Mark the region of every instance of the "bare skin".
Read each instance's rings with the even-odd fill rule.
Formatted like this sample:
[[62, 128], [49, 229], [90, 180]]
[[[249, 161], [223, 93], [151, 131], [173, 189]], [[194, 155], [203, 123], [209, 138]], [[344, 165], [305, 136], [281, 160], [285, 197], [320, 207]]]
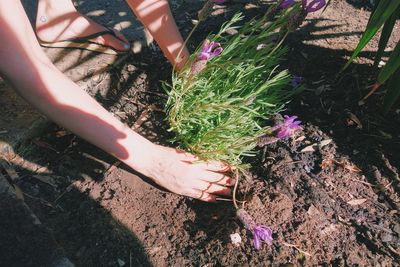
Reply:
[[184, 65], [189, 56], [189, 52], [186, 47], [183, 47], [184, 42], [178, 30], [177, 26], [173, 17], [167, 0], [126, 0], [127, 3], [131, 8], [135, 14], [150, 32], [157, 42], [164, 54], [172, 65], [176, 65], [176, 70], [180, 70]]
[[[83, 37], [106, 30], [103, 26], [95, 22], [77, 11], [71, 0], [38, 0], [38, 7], [36, 21], [36, 33], [39, 40], [45, 42], [52, 42], [68, 40], [79, 37]], [[127, 3], [138, 18], [150, 32], [171, 64], [176, 66], [177, 71], [181, 69], [189, 56], [187, 48], [183, 46], [184, 42], [180, 34], [172, 14], [167, 0], [126, 0]], [[128, 40], [120, 33], [114, 30], [118, 38], [108, 34], [97, 37], [92, 40], [97, 43], [113, 47], [118, 51], [127, 51], [130, 47]]]
[[[62, 41], [92, 35], [92, 34], [105, 31], [105, 27], [95, 22], [91, 19], [79, 13], [76, 9], [71, 0], [38, 0], [38, 6], [36, 20], [36, 34], [39, 40], [45, 42], [51, 42]], [[118, 51], [128, 51], [130, 47], [128, 40], [120, 33], [115, 30], [114, 31], [118, 38], [116, 38], [109, 34], [107, 34], [94, 38], [93, 41], [100, 44], [110, 46], [114, 48]]]
[[232, 179], [223, 172], [230, 170], [228, 165], [219, 162], [193, 163], [196, 159], [193, 155], [171, 148], [156, 145], [136, 133], [113, 116], [78, 86], [70, 80], [53, 65], [42, 50], [31, 27], [20, 1], [0, 1], [0, 38], [2, 42], [0, 46], [0, 62], [7, 62], [7, 64], [0, 64], [0, 75], [23, 97], [40, 111], [58, 124], [68, 129], [114, 156], [136, 170], [152, 179], [158, 184], [175, 193], [199, 199], [205, 201], [215, 201], [216, 195], [231, 195], [230, 187], [233, 183]]

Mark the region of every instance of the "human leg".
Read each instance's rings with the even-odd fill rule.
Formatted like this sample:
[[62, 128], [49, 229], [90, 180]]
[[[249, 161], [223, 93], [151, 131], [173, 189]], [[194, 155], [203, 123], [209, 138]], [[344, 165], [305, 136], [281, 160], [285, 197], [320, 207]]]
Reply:
[[[56, 42], [75, 39], [92, 35], [98, 33], [108, 31], [105, 27], [95, 22], [91, 19], [79, 13], [71, 0], [38, 0], [38, 5], [36, 21], [36, 34], [39, 40], [45, 44], [51, 44]], [[118, 51], [128, 51], [130, 47], [127, 39], [120, 33], [114, 30], [115, 37], [111, 34], [104, 34], [95, 38], [90, 39], [96, 43], [111, 47]]]
[[125, 0], [139, 19], [150, 32], [157, 42], [164, 54], [172, 65], [176, 65], [177, 70], [181, 69], [189, 56], [189, 52], [185, 46], [182, 50], [184, 42], [173, 17], [167, 0]]

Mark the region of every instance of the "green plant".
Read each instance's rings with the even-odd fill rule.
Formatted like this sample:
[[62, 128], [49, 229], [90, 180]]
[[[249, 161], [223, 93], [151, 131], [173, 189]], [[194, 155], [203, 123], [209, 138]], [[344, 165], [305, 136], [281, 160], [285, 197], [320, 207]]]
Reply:
[[[271, 245], [272, 239], [272, 231], [267, 225], [258, 225], [243, 208], [239, 208], [236, 196], [240, 176], [245, 175], [249, 166], [242, 162], [244, 156], [253, 156], [257, 145], [267, 144], [290, 137], [301, 128], [295, 116], [286, 116], [283, 122], [271, 127], [266, 122], [271, 115], [282, 110], [290, 97], [301, 89], [298, 85], [299, 77], [292, 78], [286, 70], [280, 69], [279, 64], [287, 49], [281, 47], [286, 36], [300, 25], [309, 12], [314, 12], [325, 6], [325, 0], [313, 1], [302, 0], [301, 3], [293, 0], [281, 0], [276, 2], [262, 18], [249, 21], [242, 26], [236, 26], [242, 19], [241, 14], [236, 14], [230, 21], [225, 23], [217, 34], [210, 34], [204, 44], [193, 53], [180, 73], [173, 73], [171, 84], [163, 84], [169, 95], [166, 108], [171, 131], [175, 133], [175, 141], [185, 149], [205, 160], [216, 160], [225, 161], [231, 165], [235, 178], [235, 185], [233, 191], [233, 203], [237, 211], [237, 216], [243, 224], [253, 235], [253, 242], [255, 249], [260, 249], [261, 240]], [[213, 3], [209, 0], [199, 12], [199, 22], [205, 19], [210, 12]], [[190, 31], [189, 38], [198, 25]]]
[[[270, 128], [264, 124], [271, 114], [281, 111], [285, 103], [295, 91], [288, 86], [291, 81], [291, 77], [286, 70], [278, 70], [278, 64], [287, 49], [278, 47], [275, 41], [279, 36], [276, 31], [284, 24], [285, 18], [270, 22], [265, 19], [253, 20], [241, 27], [235, 26], [242, 18], [238, 13], [230, 22], [225, 23], [217, 34], [208, 36], [209, 41], [221, 43], [224, 49], [220, 55], [209, 61], [201, 72], [194, 74], [192, 67], [187, 67], [183, 72], [173, 75], [171, 85], [165, 84], [169, 93], [169, 99], [167, 105], [168, 117], [171, 128], [176, 134], [175, 140], [186, 149], [204, 159], [224, 160], [236, 168], [246, 168], [242, 163], [242, 156], [254, 156], [258, 138]], [[188, 62], [195, 62], [200, 47]], [[226, 32], [238, 31], [232, 36]]]
[[[396, 22], [400, 17], [400, 0], [375, 0], [375, 4], [365, 31], [362, 36], [354, 52], [343, 69], [347, 68], [350, 64], [359, 54], [362, 50], [371, 40], [382, 27], [382, 32], [380, 37], [378, 49], [375, 59], [374, 66], [377, 67], [384, 53], [386, 47], [394, 28]], [[400, 97], [400, 85], [399, 81], [400, 71], [400, 42], [398, 42], [395, 48], [392, 52], [386, 65], [382, 68], [372, 89], [363, 99], [363, 101], [384, 84], [387, 83], [387, 92], [383, 101], [384, 112], [387, 113]]]

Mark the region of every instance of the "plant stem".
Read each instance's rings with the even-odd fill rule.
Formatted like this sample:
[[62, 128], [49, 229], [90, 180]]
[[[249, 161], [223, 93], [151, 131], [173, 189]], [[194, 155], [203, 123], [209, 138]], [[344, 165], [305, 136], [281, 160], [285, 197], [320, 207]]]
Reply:
[[279, 42], [269, 54], [268, 57], [271, 55], [273, 55], [280, 46], [281, 46], [288, 35], [289, 33], [289, 31], [287, 31], [284, 35]]
[[236, 169], [235, 172], [235, 183], [233, 191], [233, 203], [234, 205], [237, 210], [239, 209], [236, 198], [236, 194], [238, 186], [239, 180], [239, 170]]
[[[186, 38], [176, 58], [175, 57], [175, 62], [178, 60], [182, 52], [186, 46], [189, 40], [193, 34], [194, 32], [197, 28], [201, 21], [200, 19], [198, 22], [192, 29]], [[174, 64], [173, 69], [173, 73], [175, 72], [176, 66], [177, 63]]]

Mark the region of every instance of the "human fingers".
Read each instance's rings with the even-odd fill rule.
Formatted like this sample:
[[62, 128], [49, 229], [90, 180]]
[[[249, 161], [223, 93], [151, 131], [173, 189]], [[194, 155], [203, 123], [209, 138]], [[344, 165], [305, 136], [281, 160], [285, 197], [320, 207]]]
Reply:
[[198, 199], [202, 201], [209, 202], [216, 202], [216, 196], [212, 194], [199, 190], [193, 190], [192, 194], [191, 192], [191, 197]]
[[207, 171], [208, 172], [203, 172], [200, 174], [198, 174], [199, 179], [208, 182], [218, 184], [224, 186], [232, 186], [235, 184], [235, 180], [229, 176], [222, 173]]
[[232, 192], [231, 189], [225, 186], [220, 185], [203, 181], [197, 181], [195, 185], [194, 184], [194, 189], [200, 190], [202, 192], [209, 193], [215, 195], [224, 195], [226, 196], [231, 195]]

